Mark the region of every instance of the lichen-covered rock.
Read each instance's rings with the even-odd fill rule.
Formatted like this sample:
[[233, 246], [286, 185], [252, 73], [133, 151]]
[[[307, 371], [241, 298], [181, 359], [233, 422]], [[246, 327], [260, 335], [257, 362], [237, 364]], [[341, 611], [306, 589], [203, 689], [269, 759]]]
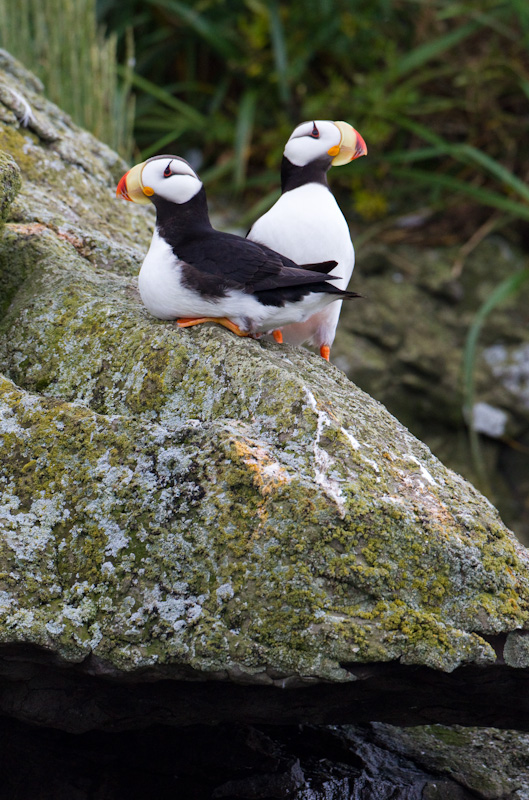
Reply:
[[446, 468], [378, 403], [350, 383], [341, 372], [304, 350], [238, 338], [213, 324], [186, 331], [150, 317], [142, 307], [133, 280], [149, 238], [153, 214], [113, 198], [115, 182], [123, 167], [115, 156], [46, 102], [31, 83], [22, 83], [9, 66], [0, 79], [17, 91], [55, 129], [56, 138], [20, 127], [17, 115], [3, 114], [0, 143], [18, 162], [24, 179], [0, 248], [0, 269], [8, 278], [11, 297], [0, 324], [0, 434], [2, 445], [0, 531], [0, 642], [39, 645], [74, 663], [90, 658], [88, 669], [106, 674], [227, 678], [234, 681], [285, 685], [314, 680], [349, 681], [348, 664], [393, 660], [451, 671], [463, 663], [492, 664], [497, 657], [488, 637], [529, 626], [527, 557], [491, 506], [474, 488]]
[[[382, 235], [356, 248], [358, 265], [353, 275], [354, 288], [367, 300], [343, 308], [333, 355], [335, 362], [363, 389], [381, 401], [447, 464], [471, 480], [478, 480], [481, 472], [470, 451], [467, 420], [462, 410], [468, 399], [463, 396], [463, 353], [468, 332], [477, 314], [502, 281], [521, 273], [528, 265], [527, 251], [498, 234], [485, 238], [466, 257], [460, 274], [453, 269], [463, 250], [453, 244], [442, 246], [441, 240], [422, 232], [420, 244], [411, 244], [412, 232], [408, 232], [406, 244], [398, 242], [399, 230], [387, 230], [385, 240]], [[487, 317], [480, 334], [474, 366], [475, 394], [474, 420], [481, 435], [484, 467], [489, 479], [483, 488], [524, 543], [529, 544], [529, 388], [529, 335], [526, 310], [529, 304], [529, 280], [495, 307]]]
[[[7, 218], [10, 207], [20, 187], [20, 171], [15, 161], [8, 154], [0, 152], [0, 238], [2, 235], [5, 221]], [[0, 316], [2, 311], [8, 304], [12, 294], [13, 283], [20, 283], [16, 277], [13, 281], [13, 274], [6, 273], [6, 270], [0, 269]]]
[[15, 197], [20, 187], [20, 172], [17, 165], [10, 156], [4, 153], [0, 153], [0, 230], [7, 217], [9, 208]]

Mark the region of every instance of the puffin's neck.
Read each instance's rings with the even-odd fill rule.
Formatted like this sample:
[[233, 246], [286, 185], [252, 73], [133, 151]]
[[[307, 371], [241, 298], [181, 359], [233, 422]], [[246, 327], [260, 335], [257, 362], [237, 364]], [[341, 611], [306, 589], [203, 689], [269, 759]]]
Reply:
[[331, 158], [325, 157], [311, 162], [301, 167], [294, 165], [283, 155], [281, 167], [281, 184], [283, 193], [299, 187], [308, 183], [318, 183], [323, 185], [328, 189], [327, 176], [327, 172], [331, 165]]
[[153, 197], [153, 202], [156, 208], [157, 214], [156, 226], [161, 236], [174, 247], [183, 241], [212, 229], [209, 217], [205, 190], [202, 186], [198, 193], [185, 204], [176, 204], [159, 197]]

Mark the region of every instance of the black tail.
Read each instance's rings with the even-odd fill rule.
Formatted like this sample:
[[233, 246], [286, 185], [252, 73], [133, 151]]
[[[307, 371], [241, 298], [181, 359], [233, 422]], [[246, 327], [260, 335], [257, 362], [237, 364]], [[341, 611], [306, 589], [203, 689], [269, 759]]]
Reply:
[[333, 276], [328, 276], [326, 281], [310, 285], [307, 289], [311, 292], [316, 292], [337, 295], [336, 299], [351, 299], [360, 298], [363, 296], [353, 291], [342, 290], [328, 281], [335, 279]]
[[[343, 289], [338, 289], [338, 287], [326, 282], [324, 283], [317, 283], [310, 287], [310, 292], [323, 292], [326, 294], [333, 294], [337, 295], [336, 300], [353, 300], [357, 297], [362, 297], [362, 295], [357, 292], [348, 292]], [[332, 274], [329, 279], [332, 280]]]
[[[255, 292], [256, 296], [263, 305], [268, 305], [281, 307], [287, 302], [297, 302], [301, 300], [308, 294], [312, 292], [328, 294], [333, 296], [333, 300], [344, 300], [358, 298], [362, 297], [358, 293], [350, 291], [345, 291], [325, 281], [315, 283], [293, 286], [281, 287], [274, 290], [267, 290]], [[332, 275], [327, 279], [332, 281]]]
[[319, 263], [307, 264], [302, 264], [298, 267], [311, 271], [318, 272], [324, 274], [328, 274], [337, 266], [337, 262], [332, 260]]

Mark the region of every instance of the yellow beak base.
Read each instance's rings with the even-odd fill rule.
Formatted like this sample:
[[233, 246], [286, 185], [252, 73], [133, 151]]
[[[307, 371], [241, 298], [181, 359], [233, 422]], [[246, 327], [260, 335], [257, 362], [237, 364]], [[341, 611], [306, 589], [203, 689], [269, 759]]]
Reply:
[[[362, 136], [349, 124], [343, 121], [335, 121], [334, 123], [338, 128], [341, 134], [341, 139], [338, 152], [334, 157], [331, 163], [335, 166], [343, 165], [363, 155], [367, 155], [367, 146]], [[334, 154], [329, 151], [329, 156]]]
[[149, 196], [153, 194], [153, 190], [148, 187], [144, 187], [141, 180], [141, 175], [145, 162], [136, 165], [124, 176], [126, 192], [130, 200], [139, 204], [146, 204], [150, 203]]

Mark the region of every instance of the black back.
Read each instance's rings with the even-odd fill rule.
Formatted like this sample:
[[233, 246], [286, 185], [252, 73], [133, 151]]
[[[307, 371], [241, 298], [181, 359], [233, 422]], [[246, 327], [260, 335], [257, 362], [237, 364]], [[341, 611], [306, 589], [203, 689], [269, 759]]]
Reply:
[[286, 302], [300, 300], [311, 291], [346, 295], [331, 284], [326, 283], [327, 275], [336, 265], [335, 261], [312, 264], [306, 269], [267, 247], [232, 234], [217, 231], [210, 224], [204, 187], [186, 204], [175, 204], [157, 196], [152, 198], [157, 211], [157, 228], [160, 236], [168, 242], [181, 265], [183, 282], [187, 287], [213, 299], [226, 296], [227, 292], [234, 289], [255, 295], [265, 305], [282, 305]]

